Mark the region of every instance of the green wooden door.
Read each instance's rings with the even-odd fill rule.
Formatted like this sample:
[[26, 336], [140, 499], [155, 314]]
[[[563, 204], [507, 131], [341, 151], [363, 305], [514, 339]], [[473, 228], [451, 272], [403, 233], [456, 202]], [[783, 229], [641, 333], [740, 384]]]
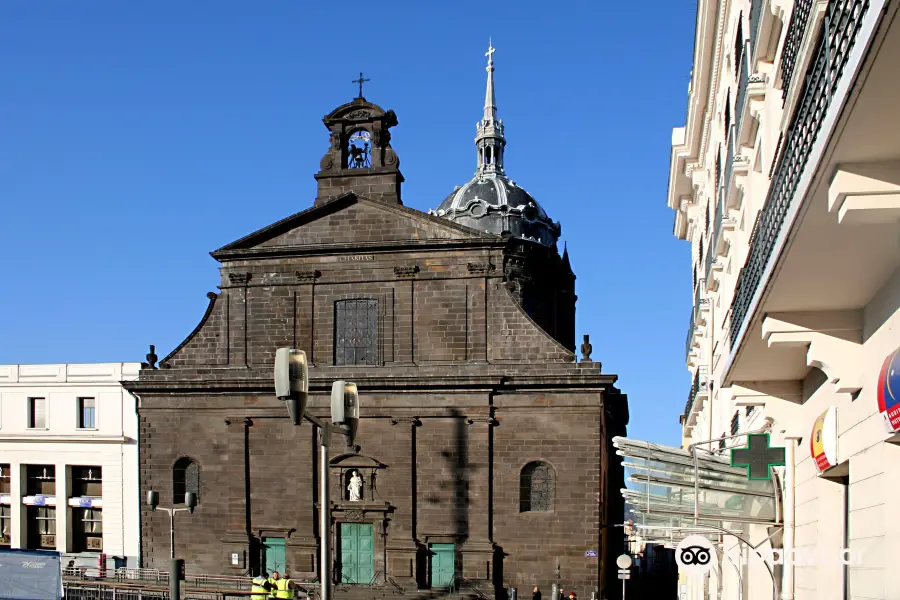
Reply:
[[342, 523], [340, 529], [341, 575], [341, 582], [353, 584], [372, 584], [374, 573], [374, 552], [373, 525], [362, 523]]
[[445, 587], [451, 584], [455, 571], [455, 544], [430, 544], [431, 558], [431, 585], [434, 587]]
[[278, 571], [283, 574], [286, 566], [285, 538], [263, 538], [263, 543], [265, 550], [265, 562], [264, 569], [271, 575], [274, 571]]

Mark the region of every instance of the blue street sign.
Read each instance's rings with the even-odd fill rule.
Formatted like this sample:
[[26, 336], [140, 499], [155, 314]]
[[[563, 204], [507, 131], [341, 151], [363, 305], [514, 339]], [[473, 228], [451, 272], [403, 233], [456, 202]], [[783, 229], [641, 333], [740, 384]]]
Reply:
[[91, 508], [92, 506], [93, 499], [88, 497], [83, 497], [79, 498], [79, 506], [82, 508]]
[[585, 552], [585, 556], [588, 557], [597, 557], [598, 555], [597, 551], [591, 550]]
[[46, 498], [43, 496], [39, 495], [34, 497], [33, 505], [36, 506], [45, 506], [46, 504]]

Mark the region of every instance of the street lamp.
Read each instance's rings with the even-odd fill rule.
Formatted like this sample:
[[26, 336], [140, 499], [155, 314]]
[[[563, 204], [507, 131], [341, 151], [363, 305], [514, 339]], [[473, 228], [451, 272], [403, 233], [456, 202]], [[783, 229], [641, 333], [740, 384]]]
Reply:
[[185, 507], [181, 508], [172, 507], [170, 508], [159, 506], [159, 493], [150, 489], [147, 494], [147, 503], [153, 511], [160, 510], [166, 512], [170, 518], [170, 562], [169, 585], [170, 588], [169, 597], [173, 599], [180, 599], [180, 585], [183, 560], [176, 560], [174, 549], [174, 524], [175, 514], [179, 512], [185, 512], [193, 513], [197, 504], [196, 494], [188, 491], [185, 495]]
[[328, 483], [329, 453], [329, 441], [332, 433], [347, 435], [350, 446], [355, 442], [359, 417], [359, 394], [355, 382], [337, 381], [333, 383], [331, 397], [331, 424], [306, 411], [309, 384], [308, 363], [304, 351], [291, 348], [280, 348], [276, 350], [274, 373], [276, 397], [285, 402], [292, 423], [297, 426], [301, 425], [304, 418], [320, 430], [320, 557], [321, 569], [320, 586], [320, 600], [331, 600], [330, 563], [330, 504]]

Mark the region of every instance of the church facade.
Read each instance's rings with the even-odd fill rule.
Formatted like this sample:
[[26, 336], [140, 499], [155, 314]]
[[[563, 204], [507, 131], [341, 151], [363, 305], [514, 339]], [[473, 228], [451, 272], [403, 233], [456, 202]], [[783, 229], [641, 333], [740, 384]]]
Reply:
[[[621, 529], [605, 527], [622, 521], [622, 470], [610, 440], [626, 433], [627, 399], [590, 356], [576, 360], [574, 276], [567, 255], [557, 250], [560, 227], [528, 193], [507, 177], [502, 155], [507, 140], [494, 101], [492, 49], [484, 116], [477, 126], [477, 175], [427, 214], [402, 205], [400, 161], [389, 141], [398, 116], [360, 97], [324, 117], [330, 143], [317, 172], [318, 194], [311, 207], [211, 253], [221, 264], [221, 282], [197, 328], [155, 368], [151, 363], [127, 388], [140, 398], [140, 492], [159, 491], [163, 506], [183, 503], [186, 491], [199, 494], [195, 514], [178, 513], [174, 554], [187, 560], [187, 571], [233, 575], [286, 569], [297, 579], [315, 580], [324, 573], [339, 585], [388, 585], [410, 591], [468, 585], [501, 598], [506, 587], [549, 586], [559, 578], [566, 590], [615, 598], [615, 557], [622, 551]], [[274, 397], [273, 360], [277, 347], [301, 348], [310, 362], [310, 413], [328, 418], [332, 381], [349, 379], [360, 387], [361, 418], [355, 447], [333, 438], [327, 481], [319, 481], [317, 432], [309, 423], [293, 426], [283, 403]], [[168, 516], [141, 509], [143, 566], [168, 569], [169, 549]], [[323, 535], [331, 536], [333, 553], [329, 565], [319, 565], [318, 548]], [[321, 485], [330, 485], [331, 506], [318, 504]], [[330, 514], [330, 531], [319, 531], [321, 510]]]

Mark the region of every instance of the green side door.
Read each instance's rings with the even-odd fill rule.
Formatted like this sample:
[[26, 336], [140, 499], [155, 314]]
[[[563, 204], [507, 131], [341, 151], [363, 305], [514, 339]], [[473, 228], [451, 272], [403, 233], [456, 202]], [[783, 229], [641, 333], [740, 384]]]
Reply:
[[446, 587], [451, 584], [455, 571], [455, 544], [430, 544], [431, 558], [431, 583], [432, 587]]
[[362, 523], [342, 523], [340, 527], [341, 582], [351, 584], [371, 584], [374, 576], [374, 544], [373, 525]]
[[265, 562], [264, 569], [270, 575], [275, 571], [284, 572], [286, 565], [286, 551], [284, 538], [263, 538], [263, 544], [265, 551]]

